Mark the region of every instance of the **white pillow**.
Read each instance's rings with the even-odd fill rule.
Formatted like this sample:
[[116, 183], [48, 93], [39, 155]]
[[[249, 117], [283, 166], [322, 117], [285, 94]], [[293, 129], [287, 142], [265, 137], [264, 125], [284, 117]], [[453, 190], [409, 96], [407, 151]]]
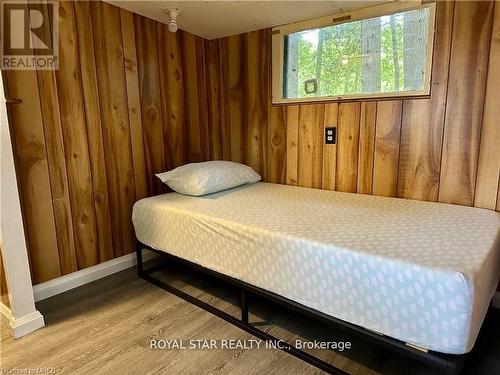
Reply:
[[198, 163], [192, 163], [181, 166], [169, 171], [155, 175], [164, 183], [167, 184], [170, 188], [179, 193], [196, 196], [200, 196], [224, 190], [245, 184], [255, 183], [261, 180], [261, 176], [251, 168], [245, 165], [228, 161], [209, 161]]

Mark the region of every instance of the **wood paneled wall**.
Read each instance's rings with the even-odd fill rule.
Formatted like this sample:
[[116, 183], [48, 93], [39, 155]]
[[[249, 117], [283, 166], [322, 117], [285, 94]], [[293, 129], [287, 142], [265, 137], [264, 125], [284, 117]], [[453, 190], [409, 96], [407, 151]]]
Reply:
[[[9, 115], [34, 284], [43, 282], [134, 251], [131, 208], [137, 199], [167, 191], [154, 174], [187, 162], [222, 159], [246, 163], [262, 174], [265, 181], [316, 188], [461, 204], [500, 210], [499, 172], [500, 158], [499, 95], [500, 79], [500, 7], [492, 2], [438, 2], [432, 93], [430, 99], [415, 99], [272, 106], [271, 101], [271, 46], [270, 29], [209, 41], [185, 32], [169, 33], [165, 25], [102, 2], [60, 2], [60, 69], [56, 71], [3, 71], [8, 97], [22, 99], [22, 104], [9, 106]], [[324, 145], [324, 126], [338, 126], [337, 145]]]
[[[220, 128], [225, 132], [214, 132], [210, 135], [219, 139], [221, 153], [212, 155], [246, 163], [261, 173], [266, 181], [309, 187], [450, 203], [494, 209], [499, 208], [500, 130], [497, 120], [500, 116], [500, 73], [500, 5], [485, 1], [450, 2], [441, 0], [437, 7], [437, 19], [432, 78], [432, 92], [429, 99], [363, 101], [277, 106], [271, 106], [270, 75], [270, 30], [262, 30], [220, 39], [217, 48], [207, 48], [208, 67], [220, 64], [219, 79], [210, 78], [214, 85], [210, 91], [212, 106], [218, 104], [221, 117], [210, 119], [211, 127]], [[338, 140], [336, 145], [324, 145], [324, 126], [338, 126]]]
[[206, 40], [184, 32], [170, 33], [165, 25], [102, 2], [62, 1], [60, 5], [60, 40], [59, 71], [3, 71], [7, 97], [21, 99], [23, 104], [9, 105], [8, 109], [33, 280], [37, 284], [134, 251], [134, 241], [131, 215], [133, 203], [140, 198], [167, 191], [154, 174], [190, 161], [204, 160], [211, 157], [205, 143], [209, 138], [208, 128], [209, 114], [206, 98], [204, 56]]

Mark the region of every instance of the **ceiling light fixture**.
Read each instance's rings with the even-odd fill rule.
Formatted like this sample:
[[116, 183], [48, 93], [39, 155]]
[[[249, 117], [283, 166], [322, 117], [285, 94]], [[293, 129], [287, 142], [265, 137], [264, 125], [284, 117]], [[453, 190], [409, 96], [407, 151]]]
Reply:
[[163, 11], [170, 17], [170, 21], [168, 25], [168, 28], [170, 32], [174, 33], [178, 30], [177, 21], [176, 21], [181, 12], [179, 8], [167, 8]]

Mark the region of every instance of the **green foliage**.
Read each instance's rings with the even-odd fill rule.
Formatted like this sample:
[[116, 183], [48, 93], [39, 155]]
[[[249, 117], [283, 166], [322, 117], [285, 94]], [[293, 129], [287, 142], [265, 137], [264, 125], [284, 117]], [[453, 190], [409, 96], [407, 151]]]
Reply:
[[[339, 96], [349, 94], [359, 94], [363, 92], [363, 84], [361, 78], [363, 66], [362, 61], [362, 21], [357, 21], [335, 25], [321, 29], [308, 31], [299, 33], [298, 51], [289, 51], [289, 53], [297, 53], [298, 67], [298, 97], [317, 96]], [[380, 64], [380, 84], [382, 92], [392, 92], [396, 90], [395, 77], [399, 69], [399, 90], [404, 90], [404, 64], [403, 25], [404, 19], [403, 14], [398, 14], [393, 17], [379, 17], [380, 24], [375, 23], [372, 33], [380, 33], [380, 58], [372, 60]], [[304, 94], [304, 81], [316, 78], [318, 85], [318, 93]], [[395, 37], [393, 41], [393, 29], [395, 30]], [[392, 53], [395, 46], [396, 54]]]
[[361, 44], [359, 43], [361, 31], [361, 22], [347, 23], [325, 29], [323, 35], [323, 46], [321, 66], [321, 75], [319, 85], [320, 90], [320, 95], [330, 95], [334, 96], [344, 94], [351, 94], [360, 92], [361, 88], [360, 70], [361, 66]]
[[[382, 23], [381, 32], [381, 88], [382, 92], [390, 92], [395, 91], [395, 66], [393, 56], [392, 35], [392, 31], [389, 22]], [[399, 79], [399, 86], [401, 90], [404, 86], [403, 45], [403, 27], [401, 22], [396, 22], [397, 52], [400, 72]]]
[[299, 60], [298, 67], [299, 65], [298, 76], [298, 96], [303, 97], [307, 96], [304, 90], [304, 86], [303, 82], [311, 78], [315, 78], [316, 70], [316, 66], [317, 52], [314, 47], [313, 44], [303, 39], [300, 39], [298, 44], [299, 56]]

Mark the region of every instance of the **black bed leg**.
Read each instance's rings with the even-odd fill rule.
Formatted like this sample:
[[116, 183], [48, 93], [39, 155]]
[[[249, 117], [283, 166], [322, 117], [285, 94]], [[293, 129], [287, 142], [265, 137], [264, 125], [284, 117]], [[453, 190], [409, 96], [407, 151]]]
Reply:
[[462, 371], [463, 367], [465, 363], [465, 360], [463, 356], [462, 356], [458, 358], [447, 362], [446, 367], [444, 373], [447, 375], [459, 375]]
[[248, 324], [249, 322], [248, 303], [248, 297], [247, 292], [245, 289], [241, 289], [240, 299], [241, 305], [241, 320], [244, 324]]
[[456, 366], [450, 365], [448, 364], [444, 372], [445, 375], [458, 375], [458, 373], [455, 367]]
[[143, 269], [142, 250], [143, 246], [142, 246], [141, 242], [137, 241], [136, 242], [136, 248], [137, 266], [138, 276], [141, 277], [143, 276]]

